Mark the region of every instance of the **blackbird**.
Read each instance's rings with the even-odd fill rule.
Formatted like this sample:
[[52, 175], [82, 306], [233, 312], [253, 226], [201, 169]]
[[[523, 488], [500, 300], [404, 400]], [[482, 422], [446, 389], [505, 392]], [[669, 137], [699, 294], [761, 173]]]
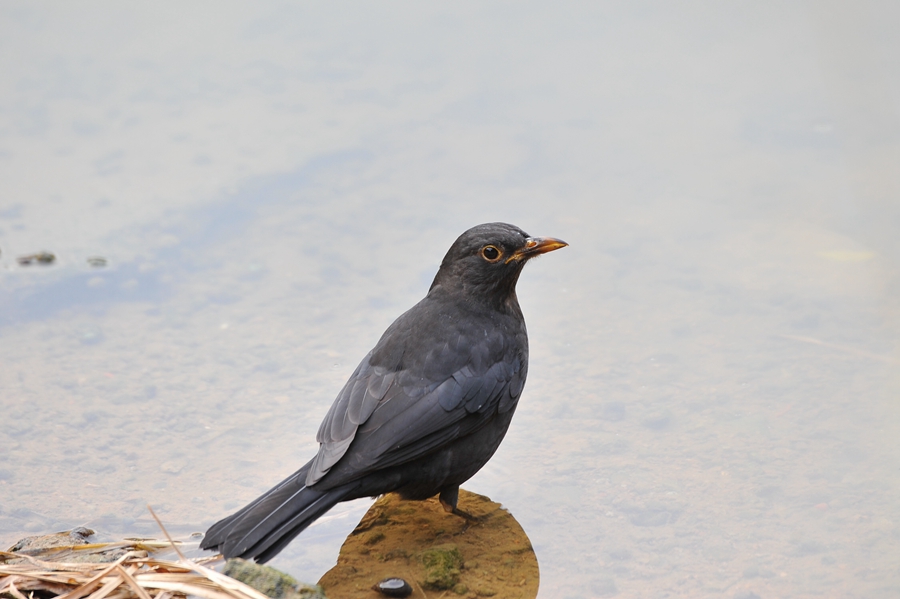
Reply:
[[528, 362], [527, 330], [514, 288], [525, 263], [533, 257], [568, 245], [559, 239], [532, 237], [511, 224], [492, 223], [475, 226], [459, 236], [446, 254], [425, 298], [393, 322], [352, 374], [324, 418], [316, 437], [320, 445], [317, 455], [289, 477], [239, 511], [217, 522], [207, 532], [200, 547], [219, 550], [226, 558], [239, 557], [263, 563], [275, 556], [298, 534], [340, 501], [395, 492], [407, 499], [423, 500], [438, 494], [445, 511], [467, 516], [457, 505], [459, 485], [474, 475], [494, 454], [507, 430], [525, 382]]

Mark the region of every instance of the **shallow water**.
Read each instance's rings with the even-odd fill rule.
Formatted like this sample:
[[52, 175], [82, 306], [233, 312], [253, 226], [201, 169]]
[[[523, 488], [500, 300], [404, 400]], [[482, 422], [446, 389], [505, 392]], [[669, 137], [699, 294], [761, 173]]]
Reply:
[[[900, 71], [899, 10], [892, 4], [744, 6], [454, 4], [440, 7], [395, 3], [377, 7], [226, 4], [68, 7], [7, 2], [0, 9], [0, 436], [0, 546], [22, 536], [88, 524], [108, 535], [159, 534], [145, 507], [150, 503], [176, 535], [199, 531], [265, 490], [313, 455], [315, 430], [342, 383], [390, 321], [423, 295], [445, 250], [460, 232], [477, 223], [504, 219], [534, 234], [564, 238], [570, 247], [529, 264], [518, 287], [531, 338], [530, 378], [512, 428], [495, 458], [465, 486], [505, 504], [528, 532], [541, 565], [541, 597], [664, 596], [892, 596], [900, 592], [900, 406], [900, 235]], [[340, 542], [369, 505], [360, 500], [333, 510], [272, 563], [313, 581], [333, 564]], [[58, 256], [53, 266], [20, 266], [15, 258], [44, 249]]]

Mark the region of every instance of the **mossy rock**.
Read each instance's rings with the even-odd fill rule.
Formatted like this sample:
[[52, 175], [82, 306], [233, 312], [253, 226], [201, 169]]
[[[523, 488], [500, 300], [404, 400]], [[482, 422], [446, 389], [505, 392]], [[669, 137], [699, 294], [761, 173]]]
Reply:
[[234, 558], [227, 561], [223, 570], [224, 574], [248, 585], [274, 599], [326, 599], [321, 587], [304, 584], [272, 567], [259, 565], [253, 562], [238, 558]]
[[463, 564], [463, 560], [458, 548], [455, 544], [450, 543], [436, 546], [424, 551], [421, 555], [421, 560], [425, 568], [425, 577], [424, 582], [427, 587], [438, 590], [452, 589], [458, 582]]
[[[331, 599], [378, 599], [379, 595], [371, 588], [385, 578], [404, 578], [414, 590], [409, 599], [534, 599], [537, 595], [539, 580], [538, 565], [530, 542], [522, 529], [509, 512], [486, 497], [460, 490], [460, 508], [479, 518], [473, 523], [446, 512], [436, 498], [423, 501], [404, 501], [392, 493], [378, 499], [344, 543], [335, 566], [319, 581]], [[429, 574], [427, 562], [434, 571]]]

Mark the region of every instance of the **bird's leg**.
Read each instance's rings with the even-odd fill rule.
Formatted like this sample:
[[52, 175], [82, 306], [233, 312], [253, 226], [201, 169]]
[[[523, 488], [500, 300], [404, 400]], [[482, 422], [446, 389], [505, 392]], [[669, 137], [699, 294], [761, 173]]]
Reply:
[[457, 505], [458, 501], [459, 487], [456, 486], [451, 488], [447, 488], [441, 491], [439, 495], [439, 501], [446, 512], [451, 513], [463, 518], [468, 522], [476, 522], [482, 519], [458, 508]]

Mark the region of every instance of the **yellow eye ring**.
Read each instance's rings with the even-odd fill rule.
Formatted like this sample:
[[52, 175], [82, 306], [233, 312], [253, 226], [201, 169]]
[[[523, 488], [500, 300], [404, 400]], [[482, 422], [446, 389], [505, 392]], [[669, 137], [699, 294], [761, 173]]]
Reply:
[[492, 263], [499, 261], [502, 256], [502, 252], [496, 247], [492, 245], [489, 245], [482, 248], [481, 253], [482, 257], [487, 261]]

